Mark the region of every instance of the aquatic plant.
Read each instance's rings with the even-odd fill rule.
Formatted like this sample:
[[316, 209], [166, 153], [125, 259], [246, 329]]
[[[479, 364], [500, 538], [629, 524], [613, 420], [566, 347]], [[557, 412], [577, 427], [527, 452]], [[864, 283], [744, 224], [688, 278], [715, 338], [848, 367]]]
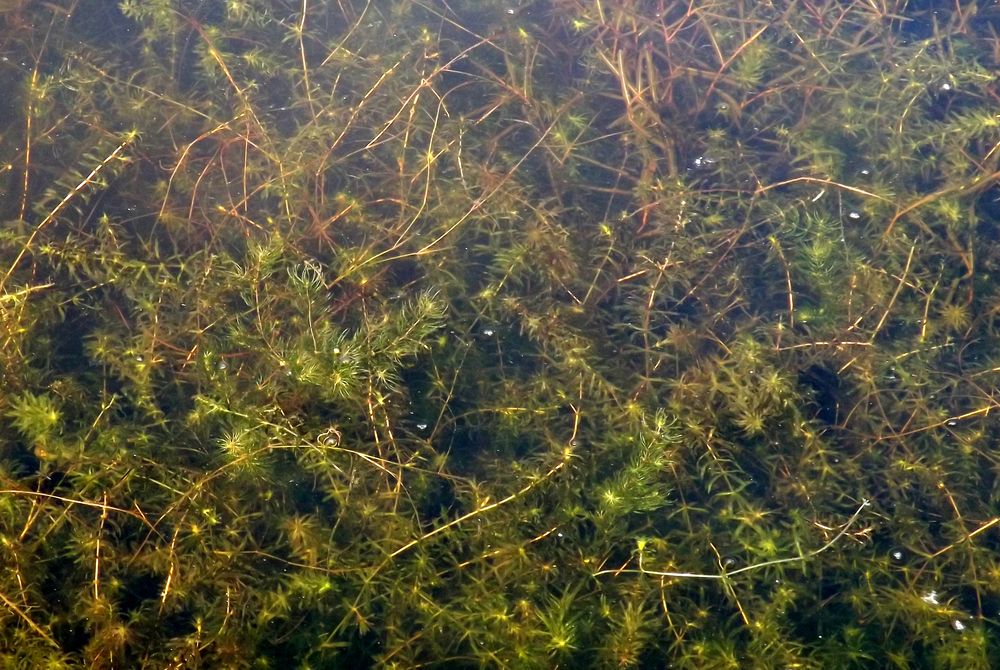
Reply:
[[555, 1], [548, 2], [64, 0], [0, 6], [0, 87], [12, 92], [0, 136], [0, 386], [0, 658], [11, 667], [269, 667], [292, 659], [300, 667], [988, 667], [997, 642], [995, 402], [997, 234], [996, 13], [971, 3]]

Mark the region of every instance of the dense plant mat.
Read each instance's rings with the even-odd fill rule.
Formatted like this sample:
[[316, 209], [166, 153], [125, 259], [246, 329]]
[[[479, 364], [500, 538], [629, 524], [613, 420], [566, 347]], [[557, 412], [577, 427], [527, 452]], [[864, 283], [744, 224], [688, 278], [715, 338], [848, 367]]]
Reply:
[[1000, 653], [997, 385], [1000, 380], [1000, 89], [1000, 12], [990, 3], [887, 0], [448, 0], [7, 0], [0, 4], [0, 656], [7, 668], [418, 668], [987, 668]]

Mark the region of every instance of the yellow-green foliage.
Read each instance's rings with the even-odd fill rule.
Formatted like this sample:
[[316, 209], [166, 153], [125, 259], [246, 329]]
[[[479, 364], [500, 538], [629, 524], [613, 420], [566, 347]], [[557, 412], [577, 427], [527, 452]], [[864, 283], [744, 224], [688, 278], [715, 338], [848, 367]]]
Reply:
[[449, 668], [984, 668], [997, 656], [997, 414], [1000, 223], [995, 75], [1000, 51], [988, 3], [600, 0], [306, 0], [0, 2], [0, 602], [0, 666], [33, 668], [428, 667]]

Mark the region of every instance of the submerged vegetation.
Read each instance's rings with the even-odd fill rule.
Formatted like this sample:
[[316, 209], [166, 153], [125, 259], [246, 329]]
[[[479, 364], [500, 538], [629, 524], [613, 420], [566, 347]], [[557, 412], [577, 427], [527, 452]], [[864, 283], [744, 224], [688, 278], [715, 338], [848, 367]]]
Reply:
[[1000, 367], [1000, 115], [1000, 11], [977, 3], [932, 1], [404, 0], [13, 0], [0, 4], [0, 128], [0, 646], [4, 667], [182, 668], [361, 667], [987, 668], [1000, 651], [1000, 453], [994, 428]]

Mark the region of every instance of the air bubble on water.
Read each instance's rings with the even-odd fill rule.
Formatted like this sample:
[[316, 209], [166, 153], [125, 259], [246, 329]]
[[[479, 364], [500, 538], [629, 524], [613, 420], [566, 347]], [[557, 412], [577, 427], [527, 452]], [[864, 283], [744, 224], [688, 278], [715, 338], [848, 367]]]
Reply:
[[925, 603], [929, 605], [939, 605], [940, 603], [938, 598], [938, 594], [935, 590], [931, 590], [920, 598]]
[[855, 211], [851, 211], [848, 215], [848, 219], [849, 218], [853, 220], [857, 220], [861, 218], [861, 214], [859, 212]]
[[954, 630], [959, 631], [963, 631], [966, 629], [966, 625], [960, 620], [956, 619], [957, 620], [953, 620], [951, 624]]

